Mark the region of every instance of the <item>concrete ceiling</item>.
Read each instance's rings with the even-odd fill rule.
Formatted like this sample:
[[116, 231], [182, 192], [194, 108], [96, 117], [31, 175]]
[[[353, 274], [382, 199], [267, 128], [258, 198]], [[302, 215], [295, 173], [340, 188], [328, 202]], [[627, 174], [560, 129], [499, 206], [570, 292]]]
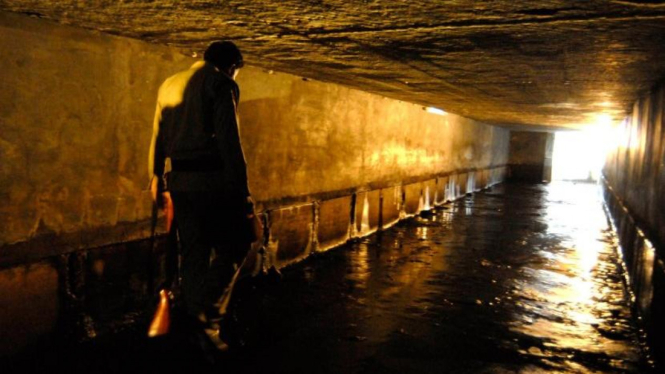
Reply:
[[529, 126], [533, 129], [560, 127], [578, 127], [594, 123], [600, 114], [609, 114], [615, 120], [622, 119], [638, 96], [665, 75], [665, 4], [661, 1], [525, 1], [506, 0], [484, 1], [372, 0], [247, 0], [243, 1], [109, 0], [0, 0], [0, 9], [28, 14], [67, 24], [181, 48], [187, 54], [200, 53], [211, 40], [234, 39], [245, 53], [248, 64], [348, 86], [393, 98], [439, 108], [484, 122], [508, 126]]

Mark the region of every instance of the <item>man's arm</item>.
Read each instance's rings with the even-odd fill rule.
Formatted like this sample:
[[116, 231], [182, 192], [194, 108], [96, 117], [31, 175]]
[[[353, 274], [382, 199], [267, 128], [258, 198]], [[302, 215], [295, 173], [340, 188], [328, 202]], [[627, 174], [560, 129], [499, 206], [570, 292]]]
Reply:
[[162, 177], [164, 170], [165, 156], [163, 148], [163, 139], [160, 133], [161, 113], [161, 107], [158, 102], [153, 123], [153, 129], [150, 147], [148, 165], [148, 174], [150, 178], [150, 188], [153, 200], [157, 199], [158, 190], [163, 189], [161, 177]]
[[165, 165], [165, 157], [163, 139], [163, 134], [160, 130], [162, 118], [161, 114], [162, 108], [158, 101], [153, 124], [153, 132], [150, 146], [149, 157], [148, 170], [150, 178], [150, 183], [149, 187], [155, 208], [162, 206], [165, 212], [166, 218], [166, 225], [165, 230], [169, 233], [174, 215], [173, 210], [173, 206], [170, 194], [166, 189], [163, 178]]

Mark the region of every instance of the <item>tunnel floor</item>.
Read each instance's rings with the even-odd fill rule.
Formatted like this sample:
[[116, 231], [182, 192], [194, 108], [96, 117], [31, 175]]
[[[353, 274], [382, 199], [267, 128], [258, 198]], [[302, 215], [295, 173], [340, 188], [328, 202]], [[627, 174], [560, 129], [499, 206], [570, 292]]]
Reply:
[[652, 371], [630, 312], [616, 250], [616, 239], [604, 213], [596, 185], [555, 183], [548, 185], [504, 184], [437, 209], [433, 214], [406, 220], [385, 231], [310, 258], [283, 270], [283, 280], [275, 283], [238, 285], [238, 337], [245, 344], [212, 365], [178, 334], [151, 340], [144, 338], [145, 326], [141, 324], [85, 344], [44, 353], [31, 362], [42, 369], [64, 369], [83, 372], [124, 372], [129, 371], [257, 373], [432, 373], [643, 372]]

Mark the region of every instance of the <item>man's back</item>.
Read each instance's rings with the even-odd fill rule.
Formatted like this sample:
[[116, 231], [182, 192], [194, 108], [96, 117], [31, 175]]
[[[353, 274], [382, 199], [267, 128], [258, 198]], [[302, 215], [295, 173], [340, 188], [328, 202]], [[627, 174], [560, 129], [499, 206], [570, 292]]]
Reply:
[[178, 73], [166, 79], [158, 91], [158, 113], [155, 120], [159, 122], [159, 130], [162, 135], [166, 156], [175, 159], [197, 160], [211, 157], [214, 150], [211, 137], [213, 132], [209, 123], [209, 116], [205, 113], [211, 111], [211, 98], [206, 99], [205, 85], [212, 85], [219, 74], [211, 65], [207, 65], [203, 62], [198, 62], [189, 69]]
[[173, 165], [169, 189], [185, 191], [204, 191], [219, 190], [244, 199], [249, 193], [247, 189], [246, 165], [240, 144], [236, 114], [237, 86], [231, 79], [219, 72], [212, 64], [198, 62], [189, 69], [178, 73], [165, 80], [158, 93], [158, 104], [155, 120], [159, 135], [155, 145], [155, 174], [163, 169], [163, 163], [169, 157]]

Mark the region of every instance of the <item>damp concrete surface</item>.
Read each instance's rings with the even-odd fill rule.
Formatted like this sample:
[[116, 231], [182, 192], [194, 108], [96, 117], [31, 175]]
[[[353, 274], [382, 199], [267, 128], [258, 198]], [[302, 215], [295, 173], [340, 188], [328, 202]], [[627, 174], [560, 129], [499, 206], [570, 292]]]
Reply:
[[631, 313], [617, 250], [617, 239], [611, 229], [596, 185], [558, 182], [547, 185], [504, 184], [404, 221], [389, 229], [310, 258], [282, 270], [283, 278], [278, 282], [243, 281], [237, 287], [235, 342], [239, 347], [223, 355], [213, 365], [183, 336], [175, 333], [163, 338], [149, 339], [145, 337], [147, 321], [139, 321], [131, 327], [86, 343], [44, 350], [22, 363], [20, 369], [64, 369], [70, 372], [137, 372], [312, 373], [633, 373], [654, 371]]

